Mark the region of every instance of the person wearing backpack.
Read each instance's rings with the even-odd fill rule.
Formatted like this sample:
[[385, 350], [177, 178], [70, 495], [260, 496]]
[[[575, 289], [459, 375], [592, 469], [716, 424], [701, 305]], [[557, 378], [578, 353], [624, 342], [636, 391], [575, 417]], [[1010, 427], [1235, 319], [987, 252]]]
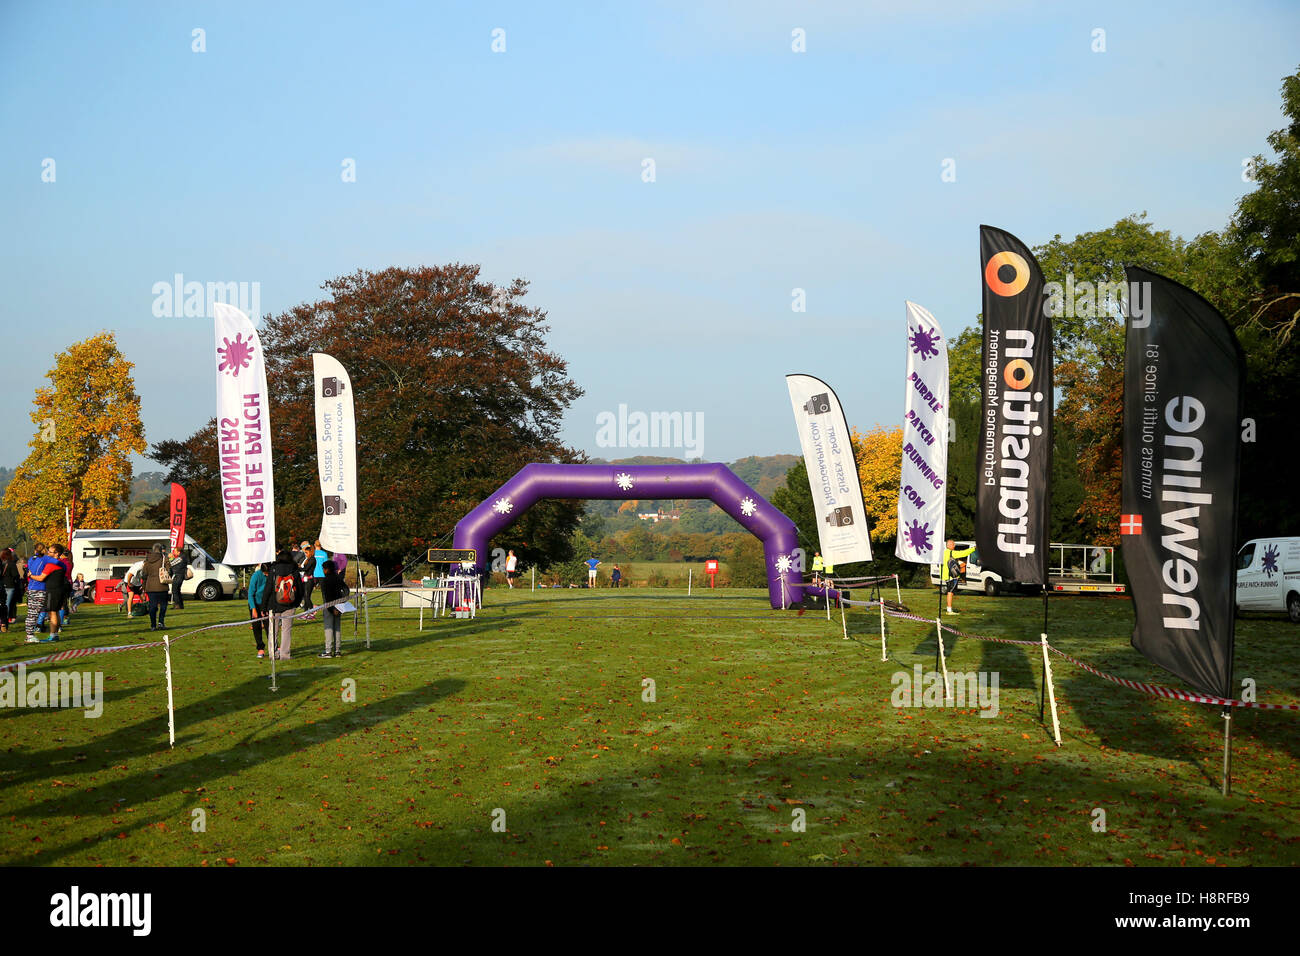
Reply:
[[291, 635], [293, 623], [293, 612], [302, 602], [304, 588], [298, 568], [292, 559], [287, 549], [282, 549], [277, 555], [267, 574], [268, 580], [260, 606], [270, 617], [269, 633], [271, 638], [272, 651], [277, 660], [289, 660], [291, 652]]
[[976, 548], [972, 547], [960, 550], [955, 550], [955, 539], [948, 539], [942, 555], [941, 568], [941, 591], [946, 594], [946, 613], [951, 614], [960, 613], [953, 609], [953, 596], [960, 584], [964, 573], [964, 563], [963, 559], [975, 552]]
[[[341, 655], [341, 612], [338, 606], [323, 608], [324, 635], [325, 649], [318, 657], [337, 657]], [[344, 599], [348, 596], [349, 590], [343, 576], [337, 573], [335, 562], [331, 559], [322, 563], [323, 576], [320, 583], [322, 600], [324, 604]]]

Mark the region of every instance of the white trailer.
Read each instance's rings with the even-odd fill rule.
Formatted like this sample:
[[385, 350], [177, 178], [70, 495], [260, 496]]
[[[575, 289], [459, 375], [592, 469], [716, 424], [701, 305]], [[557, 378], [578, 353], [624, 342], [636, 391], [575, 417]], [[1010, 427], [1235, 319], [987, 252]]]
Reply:
[[[1052, 543], [1049, 558], [1049, 586], [1052, 591], [1066, 593], [1125, 593], [1126, 585], [1115, 581], [1114, 547], [1096, 545]], [[994, 597], [1001, 593], [1027, 589], [1023, 584], [1005, 581], [995, 572], [983, 568], [971, 558], [964, 559], [967, 565], [965, 577], [959, 585], [959, 590], [981, 592]], [[941, 581], [941, 565], [936, 563], [931, 565], [931, 581], [937, 587]], [[956, 550], [960, 551], [974, 546], [973, 540], [955, 541]]]

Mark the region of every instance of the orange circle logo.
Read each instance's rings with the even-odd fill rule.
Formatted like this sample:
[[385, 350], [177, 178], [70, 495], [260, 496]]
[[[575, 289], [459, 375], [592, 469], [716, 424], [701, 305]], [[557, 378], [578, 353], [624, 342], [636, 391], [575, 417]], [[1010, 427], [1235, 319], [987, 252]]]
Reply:
[[[1017, 253], [1009, 251], [1003, 251], [992, 256], [986, 265], [984, 276], [987, 285], [995, 294], [1005, 297], [1013, 297], [1023, 291], [1029, 283], [1030, 273], [1027, 261]], [[1012, 282], [1003, 282], [999, 277], [999, 271], [1004, 266], [1012, 266], [1016, 272]]]
[[1033, 370], [1030, 364], [1023, 359], [1016, 359], [1007, 363], [1004, 369], [1004, 380], [1011, 389], [1022, 390], [1026, 388], [1033, 382]]

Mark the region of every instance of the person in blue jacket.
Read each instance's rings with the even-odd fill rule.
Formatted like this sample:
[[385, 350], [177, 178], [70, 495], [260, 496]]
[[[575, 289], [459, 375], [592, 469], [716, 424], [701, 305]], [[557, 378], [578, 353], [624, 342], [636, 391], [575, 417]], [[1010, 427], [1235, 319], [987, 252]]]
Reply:
[[268, 584], [268, 580], [264, 572], [264, 565], [258, 565], [254, 571], [249, 583], [247, 600], [253, 634], [257, 650], [257, 659], [264, 659], [266, 653], [263, 635], [263, 630], [266, 619], [265, 613], [259, 609], [258, 605]]

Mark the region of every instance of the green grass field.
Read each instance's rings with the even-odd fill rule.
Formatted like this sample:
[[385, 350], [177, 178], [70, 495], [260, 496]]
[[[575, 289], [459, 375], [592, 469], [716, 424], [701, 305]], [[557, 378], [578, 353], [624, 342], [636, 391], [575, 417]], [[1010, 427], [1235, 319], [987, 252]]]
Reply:
[[[1222, 721], [1213, 707], [1157, 700], [1114, 686], [1053, 658], [1065, 746], [1057, 750], [1038, 717], [1039, 654], [1029, 649], [949, 637], [950, 668], [999, 674], [999, 713], [990, 719], [968, 708], [894, 708], [891, 674], [934, 663], [933, 627], [890, 620], [890, 661], [881, 662], [878, 616], [854, 609], [843, 641], [839, 614], [774, 612], [758, 591], [550, 591], [492, 591], [478, 620], [424, 622], [390, 604], [371, 608], [372, 649], [349, 635], [345, 657], [320, 660], [321, 622], [297, 624], [293, 661], [281, 665], [274, 694], [246, 627], [182, 637], [173, 648], [177, 747], [168, 749], [163, 653], [144, 649], [47, 666], [104, 673], [104, 714], [88, 720], [79, 709], [0, 709], [0, 860], [9, 864], [321, 865], [326, 864], [626, 865], [1037, 864], [1227, 865], [1300, 863], [1300, 714], [1245, 711], [1234, 719], [1234, 794], [1219, 795]], [[1127, 645], [1132, 612], [1126, 599], [1053, 598], [1051, 641], [1111, 674], [1169, 683]], [[1259, 700], [1292, 703], [1300, 699], [1300, 630], [1282, 619], [1239, 621], [1237, 676], [1256, 680]], [[7, 634], [0, 664], [60, 650], [149, 640], [148, 626], [123, 621], [113, 608], [88, 607], [76, 616], [61, 644], [23, 645]], [[1036, 640], [1042, 620], [1038, 599], [962, 597], [957, 625], [969, 632]], [[227, 601], [173, 612], [169, 634], [242, 616], [242, 605]], [[903, 600], [920, 613], [933, 613], [934, 592], [904, 591]], [[643, 700], [645, 678], [654, 680], [655, 701]], [[346, 681], [355, 681], [355, 702], [343, 700]]]

